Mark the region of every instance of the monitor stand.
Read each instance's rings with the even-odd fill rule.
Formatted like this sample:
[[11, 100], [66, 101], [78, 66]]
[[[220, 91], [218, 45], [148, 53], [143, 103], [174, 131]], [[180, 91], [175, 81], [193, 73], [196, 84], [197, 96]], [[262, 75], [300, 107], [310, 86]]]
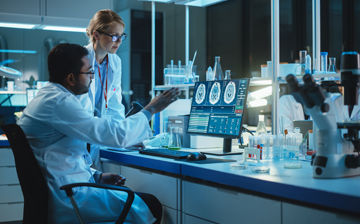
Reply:
[[205, 151], [199, 151], [205, 154], [221, 156], [230, 155], [238, 155], [243, 154], [243, 150], [238, 149], [232, 150], [232, 139], [228, 138], [224, 138], [223, 146], [223, 150], [219, 150]]

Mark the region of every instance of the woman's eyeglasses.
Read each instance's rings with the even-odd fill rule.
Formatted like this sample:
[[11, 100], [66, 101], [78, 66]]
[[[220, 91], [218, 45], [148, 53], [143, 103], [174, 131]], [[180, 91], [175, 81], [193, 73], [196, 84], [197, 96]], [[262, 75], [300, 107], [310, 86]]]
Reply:
[[127, 34], [124, 33], [120, 35], [111, 35], [98, 30], [97, 32], [98, 32], [111, 37], [113, 42], [117, 42], [120, 38], [121, 41], [125, 41], [127, 37]]

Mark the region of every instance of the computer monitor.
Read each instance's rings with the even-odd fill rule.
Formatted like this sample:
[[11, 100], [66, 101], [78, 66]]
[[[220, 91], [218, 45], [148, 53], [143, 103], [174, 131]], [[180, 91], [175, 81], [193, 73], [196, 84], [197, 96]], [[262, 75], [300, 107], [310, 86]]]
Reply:
[[241, 154], [241, 150], [231, 150], [232, 146], [232, 139], [236, 138], [240, 138], [242, 128], [242, 122], [248, 93], [249, 79], [238, 79], [234, 80], [210, 81], [195, 83], [194, 92], [191, 108], [188, 129], [188, 134], [195, 135], [203, 135], [224, 138], [223, 150], [215, 151], [204, 151], [204, 153], [218, 155]]
[[36, 95], [39, 91], [39, 89], [33, 89], [27, 88], [26, 90], [27, 102], [27, 106], [30, 102]]

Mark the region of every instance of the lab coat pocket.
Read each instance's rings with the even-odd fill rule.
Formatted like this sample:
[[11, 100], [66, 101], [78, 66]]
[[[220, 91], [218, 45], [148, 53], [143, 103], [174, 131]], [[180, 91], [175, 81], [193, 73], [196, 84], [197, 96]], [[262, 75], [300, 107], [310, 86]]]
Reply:
[[[80, 183], [89, 182], [90, 177], [91, 179], [91, 174], [88, 172], [79, 172], [81, 173], [76, 173], [68, 174], [60, 178], [61, 185], [63, 185], [75, 183]], [[75, 187], [77, 188], [73, 188], [74, 196], [76, 193], [80, 188], [81, 187]]]

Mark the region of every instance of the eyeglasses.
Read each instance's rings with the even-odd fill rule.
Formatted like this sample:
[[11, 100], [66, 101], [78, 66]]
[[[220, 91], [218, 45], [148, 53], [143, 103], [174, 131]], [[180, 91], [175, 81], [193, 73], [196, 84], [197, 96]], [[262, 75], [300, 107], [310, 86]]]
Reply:
[[104, 34], [108, 36], [112, 37], [112, 42], [116, 42], [120, 39], [122, 40], [120, 41], [125, 41], [127, 37], [127, 34], [124, 33], [120, 35], [111, 35], [98, 30], [97, 32]]
[[95, 74], [94, 69], [89, 70], [91, 71], [85, 72], [79, 72], [79, 74], [80, 74], [94, 75]]

